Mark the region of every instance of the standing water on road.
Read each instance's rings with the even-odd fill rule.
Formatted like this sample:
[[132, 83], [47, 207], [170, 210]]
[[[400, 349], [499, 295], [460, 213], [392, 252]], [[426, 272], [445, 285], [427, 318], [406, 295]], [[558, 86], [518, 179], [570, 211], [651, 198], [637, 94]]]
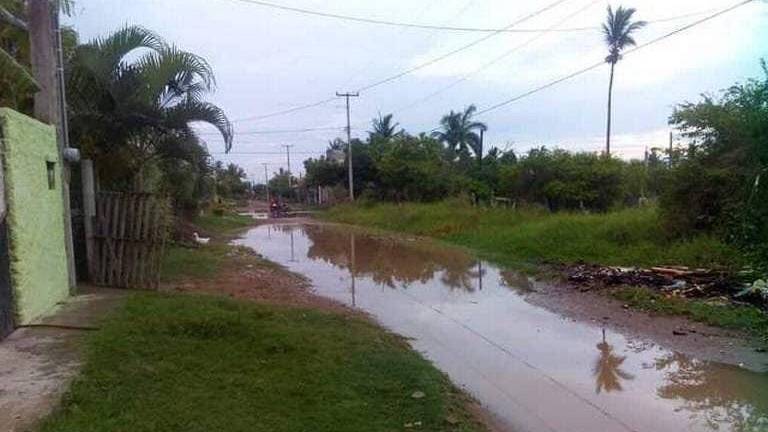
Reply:
[[317, 293], [366, 311], [387, 328], [410, 339], [414, 346], [513, 430], [520, 432], [589, 432], [768, 431], [768, 374], [749, 371], [738, 367], [702, 361], [660, 347], [652, 343], [632, 339], [590, 323], [574, 321], [525, 301], [525, 295], [532, 284], [525, 278], [472, 257], [463, 251], [427, 242], [377, 236], [348, 227], [316, 224], [263, 225], [250, 231], [238, 244], [248, 245], [267, 258], [309, 278]]

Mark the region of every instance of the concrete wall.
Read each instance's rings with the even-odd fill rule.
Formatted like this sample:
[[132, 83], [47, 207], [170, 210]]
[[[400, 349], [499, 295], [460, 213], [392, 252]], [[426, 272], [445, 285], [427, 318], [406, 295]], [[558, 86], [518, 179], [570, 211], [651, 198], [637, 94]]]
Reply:
[[[0, 109], [0, 135], [3, 139], [2, 146], [2, 155], [5, 179], [5, 194], [8, 206], [8, 224], [10, 237], [11, 275], [16, 305], [17, 324], [29, 323], [49, 311], [60, 301], [68, 297], [68, 271], [65, 247], [65, 229], [63, 217], [64, 206], [61, 187], [61, 167], [54, 128], [8, 109]], [[49, 184], [49, 167], [53, 168], [54, 185]]]

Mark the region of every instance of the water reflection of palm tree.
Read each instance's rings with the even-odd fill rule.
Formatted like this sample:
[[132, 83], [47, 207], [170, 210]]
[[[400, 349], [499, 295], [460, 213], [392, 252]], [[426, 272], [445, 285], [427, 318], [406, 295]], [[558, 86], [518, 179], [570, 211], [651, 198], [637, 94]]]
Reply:
[[620, 369], [626, 358], [625, 356], [619, 356], [613, 353], [613, 346], [607, 343], [605, 329], [602, 333], [603, 337], [602, 342], [598, 343], [597, 347], [600, 353], [598, 358], [596, 359], [593, 371], [596, 381], [596, 393], [600, 394], [603, 390], [607, 393], [615, 391], [622, 391], [623, 389], [621, 384], [622, 380], [633, 380], [634, 376]]

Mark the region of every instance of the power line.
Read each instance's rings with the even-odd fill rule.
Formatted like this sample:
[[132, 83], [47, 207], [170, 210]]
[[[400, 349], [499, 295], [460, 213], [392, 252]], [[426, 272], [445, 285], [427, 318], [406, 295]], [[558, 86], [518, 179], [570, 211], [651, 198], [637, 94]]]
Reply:
[[[366, 91], [398, 79], [404, 76], [439, 62], [449, 57], [473, 47], [483, 42], [504, 32], [504, 31], [542, 14], [570, 0], [556, 0], [543, 8], [522, 17], [513, 22], [502, 29], [500, 29], [442, 55], [401, 72], [359, 88], [354, 92], [358, 93]], [[238, 122], [258, 120], [287, 114], [319, 106], [336, 100], [336, 98], [329, 98], [284, 110], [263, 115], [233, 120], [233, 122]], [[235, 0], [238, 1], [258, 1], [256, 0]]]
[[[527, 29], [499, 28], [468, 27], [456, 26], [435, 25], [414, 23], [340, 14], [296, 7], [289, 6], [258, 0], [231, 0], [254, 5], [302, 14], [321, 17], [361, 23], [426, 30], [435, 30], [459, 32], [490, 33], [504, 32], [507, 33], [533, 33], [542, 31], [542, 29], [537, 29], [533, 28]], [[672, 21], [706, 13], [711, 10], [675, 16], [646, 21], [649, 23], [655, 23]], [[576, 27], [559, 29], [558, 32], [579, 32], [599, 30], [599, 27], [587, 26], [589, 27]]]
[[[319, 131], [332, 131], [345, 130], [345, 127], [318, 127], [316, 128], [290, 129], [266, 130], [256, 130], [241, 132], [235, 132], [235, 136], [250, 135], [260, 135], [283, 134], [303, 133]], [[197, 135], [206, 136], [213, 136], [218, 134], [212, 132], [202, 132]]]
[[491, 67], [500, 61], [508, 57], [512, 54], [527, 46], [549, 33], [555, 31], [558, 27], [577, 15], [583, 12], [601, 0], [592, 0], [591, 2], [570, 14], [552, 26], [543, 30], [538, 34], [517, 45], [471, 72], [466, 74], [458, 79], [399, 110], [395, 110], [401, 112], [411, 109], [432, 98], [449, 90], [467, 80], [473, 76]]
[[290, 108], [283, 110], [270, 113], [262, 115], [254, 116], [243, 118], [233, 120], [232, 123], [259, 120], [280, 116], [303, 110], [312, 108], [333, 102], [337, 98], [328, 98], [322, 100]]
[[[544, 90], [588, 72], [604, 65], [606, 61], [601, 61], [571, 73], [565, 76], [535, 88], [479, 111], [474, 116], [479, 116], [507, 105]], [[647, 47], [668, 38], [725, 14], [754, 1], [755, 0], [745, 0], [721, 10], [713, 14], [672, 31], [661, 36], [639, 45], [627, 51], [623, 55], [625, 56]]]
[[439, 62], [458, 53], [471, 48], [502, 33], [504, 29], [509, 29], [526, 21], [534, 18], [570, 0], [558, 0], [534, 12], [520, 18], [505, 27], [482, 37], [462, 46], [437, 57], [405, 70], [389, 77], [377, 81], [358, 89], [357, 92], [363, 92], [395, 80], [419, 70]]

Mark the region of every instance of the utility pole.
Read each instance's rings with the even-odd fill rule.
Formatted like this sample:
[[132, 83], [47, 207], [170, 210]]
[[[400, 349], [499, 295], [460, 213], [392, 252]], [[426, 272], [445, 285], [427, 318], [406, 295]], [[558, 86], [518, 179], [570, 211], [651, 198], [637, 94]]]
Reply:
[[54, 19], [53, 14], [59, 11], [54, 11], [52, 3], [48, 0], [28, 0], [27, 9], [30, 47], [32, 71], [35, 79], [39, 85], [40, 90], [34, 95], [34, 115], [40, 121], [59, 127], [59, 115], [57, 89], [57, 63], [55, 55], [56, 51], [54, 47]]
[[669, 136], [669, 165], [670, 169], [672, 167], [673, 159], [673, 133], [674, 132], [670, 131]]
[[64, 94], [63, 61], [60, 44], [59, 1], [39, 0], [27, 0], [28, 27], [32, 70], [35, 79], [39, 85], [39, 90], [34, 97], [34, 115], [38, 120], [52, 125], [56, 128], [58, 141], [62, 191], [64, 228], [70, 292], [74, 292], [76, 288], [76, 274], [73, 242], [69, 184], [70, 178], [70, 169], [67, 154], [69, 152], [66, 119], [66, 102]]
[[336, 97], [344, 97], [346, 100], [346, 109], [347, 125], [346, 129], [347, 133], [348, 157], [348, 181], [350, 202], [355, 200], [354, 191], [353, 168], [351, 138], [350, 106], [350, 97], [359, 97], [359, 92], [351, 93], [342, 93], [336, 92]]
[[268, 163], [262, 163], [262, 164], [264, 168], [265, 182], [266, 198], [267, 202], [270, 202], [270, 191], [268, 183], [269, 179], [268, 178]]
[[282, 146], [286, 148], [287, 159], [288, 179], [288, 183], [290, 189], [292, 183], [291, 178], [291, 169], [290, 152], [290, 148], [294, 146], [292, 145], [284, 145]]

